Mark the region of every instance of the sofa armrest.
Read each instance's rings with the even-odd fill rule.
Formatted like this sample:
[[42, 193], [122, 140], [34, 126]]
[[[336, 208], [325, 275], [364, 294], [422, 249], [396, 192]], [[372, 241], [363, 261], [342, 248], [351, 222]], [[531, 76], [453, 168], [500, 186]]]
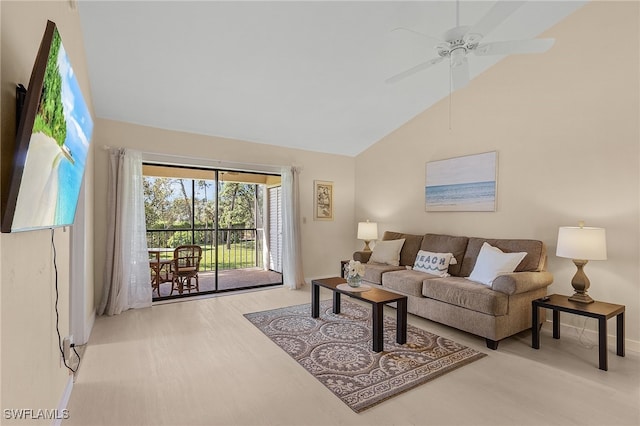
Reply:
[[540, 272], [518, 272], [510, 273], [498, 276], [493, 282], [492, 289], [509, 295], [523, 293], [534, 290], [547, 287], [553, 282], [553, 275], [547, 271], [542, 271]]
[[372, 251], [357, 251], [353, 253], [353, 259], [362, 263], [367, 263], [371, 257]]

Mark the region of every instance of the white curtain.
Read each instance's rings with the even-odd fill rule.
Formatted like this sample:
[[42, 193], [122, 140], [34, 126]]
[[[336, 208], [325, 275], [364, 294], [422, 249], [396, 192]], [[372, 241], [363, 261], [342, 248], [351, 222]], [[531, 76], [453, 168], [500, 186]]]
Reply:
[[284, 167], [281, 172], [282, 180], [282, 209], [283, 231], [283, 284], [290, 289], [299, 289], [304, 283], [304, 279], [302, 263], [302, 255], [300, 233], [299, 208], [299, 188], [298, 180], [299, 170], [294, 167]]
[[97, 314], [115, 315], [132, 308], [150, 307], [152, 302], [152, 292], [146, 236], [141, 153], [127, 149], [111, 149], [109, 154], [107, 245], [103, 295]]

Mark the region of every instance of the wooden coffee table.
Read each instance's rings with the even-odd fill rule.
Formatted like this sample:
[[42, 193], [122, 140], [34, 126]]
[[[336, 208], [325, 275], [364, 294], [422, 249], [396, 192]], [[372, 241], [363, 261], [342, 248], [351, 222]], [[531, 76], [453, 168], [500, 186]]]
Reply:
[[384, 349], [383, 328], [383, 317], [384, 305], [393, 302], [397, 302], [396, 338], [397, 344], [402, 344], [406, 343], [407, 328], [407, 297], [402, 295], [377, 288], [373, 288], [364, 292], [352, 292], [343, 290], [336, 288], [341, 284], [346, 283], [345, 279], [337, 277], [331, 278], [312, 280], [312, 318], [319, 318], [320, 287], [324, 287], [333, 291], [333, 314], [340, 314], [340, 298], [342, 293], [353, 298], [364, 301], [372, 305], [373, 341], [373, 352], [380, 352]]

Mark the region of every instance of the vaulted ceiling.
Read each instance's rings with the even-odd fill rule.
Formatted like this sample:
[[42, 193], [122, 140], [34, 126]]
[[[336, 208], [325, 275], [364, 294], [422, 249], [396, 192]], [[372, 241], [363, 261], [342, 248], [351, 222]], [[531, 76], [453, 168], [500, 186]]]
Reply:
[[[460, 25], [474, 25], [489, 11], [495, 2], [449, 0], [420, 2], [344, 1], [227, 2], [207, 1], [79, 1], [94, 108], [98, 117], [169, 129], [322, 152], [356, 155], [449, 94], [449, 69], [446, 61], [393, 84], [384, 83], [390, 76], [437, 56], [433, 41], [409, 31], [391, 31], [401, 26], [436, 38], [456, 25], [456, 9]], [[483, 41], [514, 40], [534, 38], [582, 6], [584, 1], [534, 1], [525, 3], [492, 31]], [[474, 56], [468, 59], [471, 79], [500, 62], [503, 56]], [[522, 55], [523, 60], [535, 60], [535, 55]]]

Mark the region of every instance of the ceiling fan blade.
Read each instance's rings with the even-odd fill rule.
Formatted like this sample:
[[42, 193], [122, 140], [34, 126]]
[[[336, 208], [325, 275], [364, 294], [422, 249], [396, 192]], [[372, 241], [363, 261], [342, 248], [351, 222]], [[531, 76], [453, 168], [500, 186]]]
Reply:
[[415, 66], [393, 76], [384, 81], [388, 84], [395, 83], [405, 78], [418, 72], [426, 69], [440, 62], [445, 58], [442, 57], [438, 57], [422, 63]]
[[469, 82], [469, 70], [467, 58], [466, 57], [456, 66], [452, 66], [451, 69], [452, 86], [453, 90], [457, 90], [462, 88], [466, 86]]
[[525, 3], [521, 1], [497, 1], [494, 5], [481, 20], [474, 25], [468, 32], [471, 34], [477, 34], [484, 37], [488, 34], [508, 17]]
[[510, 41], [505, 41], [480, 44], [473, 50], [475, 54], [480, 56], [493, 55], [516, 54], [539, 53], [543, 53], [552, 47], [555, 41], [554, 39], [530, 39], [532, 40]]
[[434, 43], [441, 43], [443, 40], [439, 38], [422, 33], [409, 28], [403, 27], [398, 27], [391, 30], [390, 33], [401, 33], [406, 32], [415, 35], [417, 35]]

